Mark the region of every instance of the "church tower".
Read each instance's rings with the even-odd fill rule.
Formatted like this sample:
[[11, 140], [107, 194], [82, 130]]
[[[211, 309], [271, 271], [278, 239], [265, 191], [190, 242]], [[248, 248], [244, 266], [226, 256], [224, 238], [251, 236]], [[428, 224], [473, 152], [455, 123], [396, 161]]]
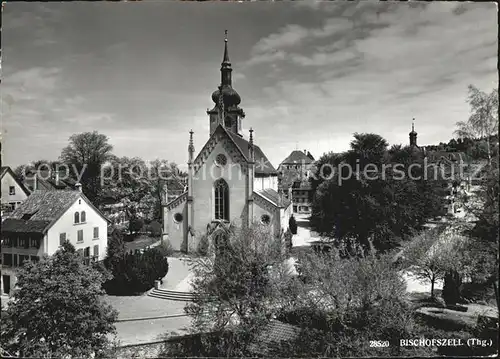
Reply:
[[410, 146], [413, 147], [418, 147], [417, 144], [417, 133], [414, 129], [414, 123], [415, 119], [413, 117], [412, 126], [412, 130], [409, 134]]
[[225, 32], [225, 38], [223, 59], [221, 65], [221, 83], [217, 90], [212, 93], [212, 99], [215, 104], [214, 108], [207, 111], [210, 119], [210, 136], [214, 132], [218, 125], [221, 124], [229, 131], [242, 136], [241, 131], [241, 121], [245, 116], [244, 111], [238, 106], [242, 100], [239, 95], [232, 87], [232, 71], [231, 64], [228, 53], [227, 29]]

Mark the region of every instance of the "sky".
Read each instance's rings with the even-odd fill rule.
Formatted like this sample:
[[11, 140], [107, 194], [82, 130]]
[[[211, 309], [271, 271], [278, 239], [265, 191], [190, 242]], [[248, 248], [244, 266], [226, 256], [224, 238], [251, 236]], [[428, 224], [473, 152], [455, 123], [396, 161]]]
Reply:
[[340, 152], [347, 149], [354, 133], [378, 133], [391, 144], [407, 144], [413, 117], [419, 144], [435, 144], [452, 138], [456, 122], [468, 119], [467, 86], [471, 83], [487, 93], [498, 86], [497, 61], [497, 9], [495, 3], [417, 2], [309, 2], [167, 2], [7, 3], [3, 9], [2, 48], [2, 107], [3, 163], [12, 167], [41, 159], [56, 160], [72, 134], [96, 130], [108, 136], [115, 155], [147, 159], [166, 159], [186, 168], [189, 131], [193, 128], [195, 150], [200, 151], [210, 135], [207, 109], [213, 107], [211, 94], [219, 84], [224, 42], [224, 30], [228, 30], [229, 54], [233, 69], [233, 88], [242, 96], [241, 106], [246, 113], [242, 132], [246, 137], [251, 126], [254, 130], [254, 139], [276, 167], [294, 149], [308, 149], [316, 158], [328, 151]]

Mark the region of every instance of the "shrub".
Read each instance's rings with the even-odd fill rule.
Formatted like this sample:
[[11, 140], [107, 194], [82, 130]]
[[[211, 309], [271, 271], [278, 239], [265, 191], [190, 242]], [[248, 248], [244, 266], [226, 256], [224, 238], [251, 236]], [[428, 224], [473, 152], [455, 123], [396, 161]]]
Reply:
[[157, 237], [161, 236], [162, 232], [162, 226], [158, 221], [152, 220], [148, 227], [148, 231], [152, 236]]
[[173, 254], [174, 250], [169, 240], [163, 240], [159, 245], [153, 248], [155, 250], [159, 252], [162, 256], [167, 257], [171, 256]]
[[129, 231], [132, 232], [137, 232], [141, 230], [144, 226], [144, 222], [142, 219], [138, 218], [134, 218], [129, 221]]
[[198, 254], [202, 256], [206, 256], [208, 254], [209, 244], [209, 240], [207, 235], [205, 234], [203, 235], [202, 235], [198, 244], [197, 250]]
[[289, 228], [292, 234], [297, 234], [297, 224], [294, 216], [292, 215], [289, 220]]
[[104, 288], [108, 294], [117, 295], [135, 295], [140, 294], [152, 288], [154, 285], [155, 280], [162, 278], [168, 273], [168, 260], [158, 250], [154, 249], [148, 249], [141, 253], [137, 251], [134, 253], [127, 253], [121, 261], [112, 270], [113, 278], [104, 284]]

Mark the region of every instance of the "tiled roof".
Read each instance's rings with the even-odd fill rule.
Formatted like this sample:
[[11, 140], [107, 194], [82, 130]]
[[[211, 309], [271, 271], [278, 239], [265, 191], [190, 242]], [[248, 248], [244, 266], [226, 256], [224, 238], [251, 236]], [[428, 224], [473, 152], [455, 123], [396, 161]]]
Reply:
[[[278, 192], [273, 189], [267, 188], [269, 189], [265, 189], [254, 191], [254, 192], [262, 197], [272, 204], [277, 207], [279, 202], [279, 196]], [[291, 201], [283, 196], [282, 201], [282, 207], [286, 208], [290, 205]]]
[[34, 221], [42, 220], [43, 221], [51, 221], [60, 217], [82, 194], [82, 192], [70, 190], [59, 190], [55, 191], [35, 191], [17, 208], [8, 217], [20, 219], [26, 214], [33, 214], [30, 219]]
[[30, 195], [30, 191], [26, 188], [22, 182], [18, 180], [18, 178], [9, 166], [2, 166], [0, 172], [0, 178], [2, 177], [8, 172], [10, 173], [12, 177], [23, 191], [26, 195]]
[[44, 233], [47, 228], [51, 223], [51, 221], [45, 220], [27, 220], [12, 218], [6, 218], [2, 223], [2, 227], [1, 229], [2, 233]]
[[302, 151], [296, 150], [295, 150], [291, 152], [291, 154], [280, 164], [309, 164], [314, 162], [314, 160], [308, 151], [309, 155], [308, 157], [308, 154]]
[[291, 341], [297, 338], [300, 332], [300, 328], [299, 327], [284, 323], [276, 320], [272, 320], [262, 331], [256, 338], [252, 344], [250, 344], [250, 349], [253, 353], [258, 354], [266, 354], [266, 353], [270, 346], [278, 344], [284, 341]]
[[9, 167], [7, 166], [2, 166], [0, 172], [0, 177], [4, 177], [2, 176], [8, 171]]
[[438, 161], [444, 158], [445, 159], [449, 161], [453, 161], [464, 162], [468, 159], [465, 153], [461, 152], [457, 152], [437, 151], [424, 151], [425, 155], [432, 161]]
[[[276, 175], [278, 174], [276, 170], [260, 148], [260, 147], [254, 144], [255, 168], [255, 173], [262, 175]], [[230, 131], [226, 131], [230, 137], [243, 154], [248, 162], [249, 160], [249, 149], [248, 151], [249, 142], [243, 138], [236, 134]]]

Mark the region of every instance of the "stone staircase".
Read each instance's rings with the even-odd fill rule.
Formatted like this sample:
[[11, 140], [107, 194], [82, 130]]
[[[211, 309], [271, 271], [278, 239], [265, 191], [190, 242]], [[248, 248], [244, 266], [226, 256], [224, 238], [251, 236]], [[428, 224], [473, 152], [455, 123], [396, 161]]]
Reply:
[[194, 300], [194, 293], [176, 291], [159, 288], [153, 288], [148, 294], [148, 296], [154, 297], [156, 298], [174, 301], [189, 302]]

